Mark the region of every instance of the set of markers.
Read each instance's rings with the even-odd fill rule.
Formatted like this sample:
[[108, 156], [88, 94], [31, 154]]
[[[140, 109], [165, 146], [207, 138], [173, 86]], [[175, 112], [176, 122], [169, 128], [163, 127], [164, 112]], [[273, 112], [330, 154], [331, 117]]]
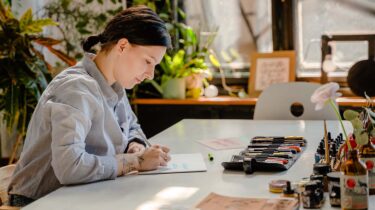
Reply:
[[255, 171], [281, 171], [286, 170], [291, 167], [298, 158], [304, 149], [306, 145], [306, 141], [303, 137], [299, 136], [287, 136], [283, 137], [279, 136], [258, 136], [251, 139], [250, 143], [245, 150], [241, 151], [238, 155], [233, 155], [231, 161], [222, 163], [223, 167], [228, 170], [243, 170], [247, 173], [252, 173]]
[[296, 160], [300, 153], [303, 149], [306, 144], [306, 140], [302, 137], [298, 136], [288, 136], [286, 137], [254, 137], [251, 141], [246, 150], [243, 151], [239, 154], [246, 157], [255, 158], [258, 162], [271, 163], [281, 164], [286, 165]]

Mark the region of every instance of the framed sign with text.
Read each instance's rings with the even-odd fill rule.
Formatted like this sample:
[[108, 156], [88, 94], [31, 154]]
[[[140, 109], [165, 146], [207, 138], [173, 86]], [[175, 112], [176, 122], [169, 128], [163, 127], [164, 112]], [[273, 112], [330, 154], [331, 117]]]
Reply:
[[279, 83], [283, 83], [295, 81], [295, 60], [296, 60], [294, 51], [277, 51], [270, 53], [253, 53], [251, 57], [251, 64], [249, 81], [248, 90], [249, 96], [256, 97], [266, 88], [273, 84]]

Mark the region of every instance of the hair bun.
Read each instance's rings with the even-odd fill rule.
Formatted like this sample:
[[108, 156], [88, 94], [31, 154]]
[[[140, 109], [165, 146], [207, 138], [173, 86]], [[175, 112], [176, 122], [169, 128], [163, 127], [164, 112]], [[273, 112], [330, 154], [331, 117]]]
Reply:
[[87, 39], [82, 42], [82, 46], [84, 51], [89, 52], [93, 46], [100, 42], [101, 42], [102, 36], [100, 35], [96, 35], [98, 36], [91, 36], [87, 38]]

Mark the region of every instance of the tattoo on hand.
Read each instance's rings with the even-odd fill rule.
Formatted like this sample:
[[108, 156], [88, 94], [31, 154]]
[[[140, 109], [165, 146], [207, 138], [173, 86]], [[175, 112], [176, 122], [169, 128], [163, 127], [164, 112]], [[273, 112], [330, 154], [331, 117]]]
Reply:
[[140, 165], [139, 160], [137, 162], [137, 158], [130, 156], [125, 156], [122, 161], [123, 161], [123, 167], [124, 165], [123, 169], [124, 169], [123, 175], [125, 175], [131, 172], [138, 171], [139, 165]]

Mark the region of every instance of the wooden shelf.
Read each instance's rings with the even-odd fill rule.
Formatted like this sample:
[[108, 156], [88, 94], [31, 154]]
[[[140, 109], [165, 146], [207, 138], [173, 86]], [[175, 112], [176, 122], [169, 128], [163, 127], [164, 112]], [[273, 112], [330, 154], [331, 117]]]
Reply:
[[[364, 98], [356, 97], [341, 97], [337, 99], [337, 104], [338, 102], [339, 106], [347, 106], [358, 107], [365, 106], [367, 102]], [[372, 99], [373, 103], [375, 102], [375, 99]]]
[[208, 98], [202, 97], [198, 99], [182, 99], [184, 100], [176, 99], [144, 99], [138, 98], [140, 99], [134, 99], [131, 104], [140, 105], [152, 104], [159, 105], [255, 105], [257, 100], [257, 98], [247, 98], [243, 99], [235, 97], [225, 96], [218, 96], [220, 97]]
[[[162, 99], [158, 98], [150, 99], [144, 99], [140, 98], [131, 100], [133, 105], [219, 105], [230, 106], [228, 105], [235, 106], [247, 106], [245, 105], [253, 106], [257, 103], [257, 98], [243, 98], [243, 99], [235, 97], [225, 96], [218, 96], [220, 97], [208, 98], [202, 97], [198, 99], [182, 99], [184, 100], [176, 99]], [[358, 97], [341, 97], [336, 100], [340, 106], [347, 106], [358, 107], [366, 105], [366, 100], [362, 98]]]

